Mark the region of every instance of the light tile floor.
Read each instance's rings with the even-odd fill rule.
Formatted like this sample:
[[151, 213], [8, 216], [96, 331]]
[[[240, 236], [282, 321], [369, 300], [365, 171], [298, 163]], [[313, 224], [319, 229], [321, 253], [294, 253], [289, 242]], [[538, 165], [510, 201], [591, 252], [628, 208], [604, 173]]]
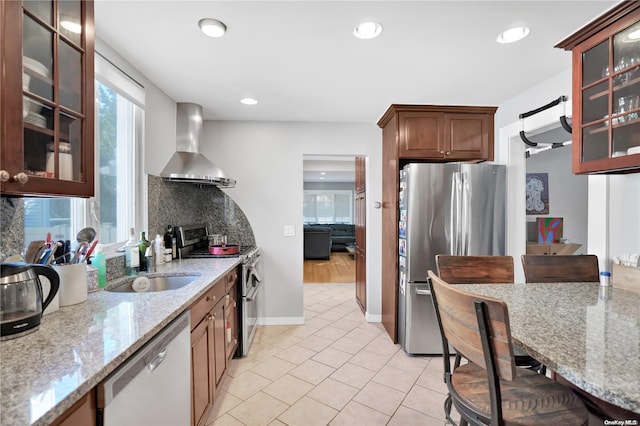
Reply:
[[402, 425], [441, 426], [446, 424], [443, 411], [446, 389], [442, 376], [443, 366], [441, 357], [409, 357], [397, 344], [393, 344], [380, 323], [368, 323], [356, 303], [354, 284], [304, 284], [305, 325], [288, 326], [263, 326], [259, 327], [248, 357], [233, 360], [219, 396], [210, 414], [207, 425], [289, 425], [293, 426], [334, 425]]

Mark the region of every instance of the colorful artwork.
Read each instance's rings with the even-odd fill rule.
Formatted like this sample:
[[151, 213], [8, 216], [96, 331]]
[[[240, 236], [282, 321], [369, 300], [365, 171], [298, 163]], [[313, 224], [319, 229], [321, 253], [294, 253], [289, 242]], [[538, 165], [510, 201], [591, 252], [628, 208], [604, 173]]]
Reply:
[[549, 243], [558, 242], [563, 236], [563, 218], [544, 217], [546, 218], [537, 218], [538, 239], [538, 243]]
[[526, 173], [526, 212], [528, 215], [549, 214], [549, 201], [548, 178], [548, 173]]

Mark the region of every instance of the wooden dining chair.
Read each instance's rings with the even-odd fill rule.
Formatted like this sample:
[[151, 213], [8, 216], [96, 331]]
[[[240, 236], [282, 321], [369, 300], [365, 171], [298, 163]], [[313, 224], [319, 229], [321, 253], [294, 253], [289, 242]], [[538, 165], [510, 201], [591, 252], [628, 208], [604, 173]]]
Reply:
[[[514, 284], [514, 261], [512, 256], [479, 256], [445, 255], [436, 255], [436, 264], [438, 276], [449, 284]], [[514, 348], [516, 366], [532, 369], [542, 374], [546, 374], [546, 367], [534, 358], [525, 353], [518, 348]], [[456, 357], [456, 363], [460, 362]]]
[[[461, 416], [460, 424], [487, 425], [539, 425], [543, 424], [588, 425], [588, 415], [584, 403], [568, 388], [544, 376], [528, 369], [516, 368], [513, 355], [513, 349], [507, 305], [501, 300], [467, 292], [447, 283], [430, 270], [428, 274], [436, 316], [441, 333], [446, 367], [445, 380], [455, 407]], [[449, 344], [468, 358], [470, 363], [452, 368], [449, 362]], [[447, 419], [455, 424], [448, 415]]]
[[525, 277], [525, 282], [530, 283], [569, 282], [599, 282], [599, 272], [598, 259], [596, 255], [532, 255], [526, 254], [521, 256]]

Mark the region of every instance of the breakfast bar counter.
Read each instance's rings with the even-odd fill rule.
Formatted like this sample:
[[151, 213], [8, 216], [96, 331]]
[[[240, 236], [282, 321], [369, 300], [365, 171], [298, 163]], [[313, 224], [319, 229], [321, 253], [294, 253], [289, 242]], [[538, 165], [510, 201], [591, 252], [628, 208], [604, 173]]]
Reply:
[[463, 290], [504, 300], [508, 307], [511, 331], [514, 343], [574, 385], [599, 399], [635, 413], [640, 413], [640, 294], [612, 287], [604, 288], [597, 283], [570, 282], [566, 283], [542, 283], [491, 285], [481, 284], [466, 284], [456, 285]]
[[[49, 424], [85, 394], [93, 388], [207, 291], [216, 280], [237, 266], [241, 260], [237, 258], [219, 259], [197, 259], [176, 261], [159, 266], [156, 275], [198, 275], [194, 281], [178, 289], [148, 293], [120, 293], [100, 290], [89, 294], [86, 302], [61, 308], [56, 312], [44, 317], [37, 331], [19, 338], [0, 342], [0, 424], [4, 426], [43, 425]], [[108, 283], [107, 287], [118, 284], [120, 279]]]

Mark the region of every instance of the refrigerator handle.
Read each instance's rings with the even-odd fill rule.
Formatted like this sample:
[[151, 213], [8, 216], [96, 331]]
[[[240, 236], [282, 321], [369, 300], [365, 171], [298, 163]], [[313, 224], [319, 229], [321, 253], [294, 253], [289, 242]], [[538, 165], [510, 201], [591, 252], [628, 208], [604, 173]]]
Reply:
[[415, 293], [417, 294], [415, 295], [424, 295], [431, 296], [431, 292], [430, 290], [416, 289]]
[[460, 181], [459, 172], [455, 172], [452, 174], [451, 195], [450, 199], [451, 203], [450, 210], [451, 214], [450, 227], [451, 249], [451, 255], [459, 255], [459, 244], [460, 240], [459, 236], [460, 222], [460, 204], [459, 200], [460, 188], [459, 189]]
[[461, 250], [460, 255], [469, 255], [470, 221], [470, 211], [469, 188], [469, 180], [467, 175], [465, 172], [461, 172], [461, 222]]

